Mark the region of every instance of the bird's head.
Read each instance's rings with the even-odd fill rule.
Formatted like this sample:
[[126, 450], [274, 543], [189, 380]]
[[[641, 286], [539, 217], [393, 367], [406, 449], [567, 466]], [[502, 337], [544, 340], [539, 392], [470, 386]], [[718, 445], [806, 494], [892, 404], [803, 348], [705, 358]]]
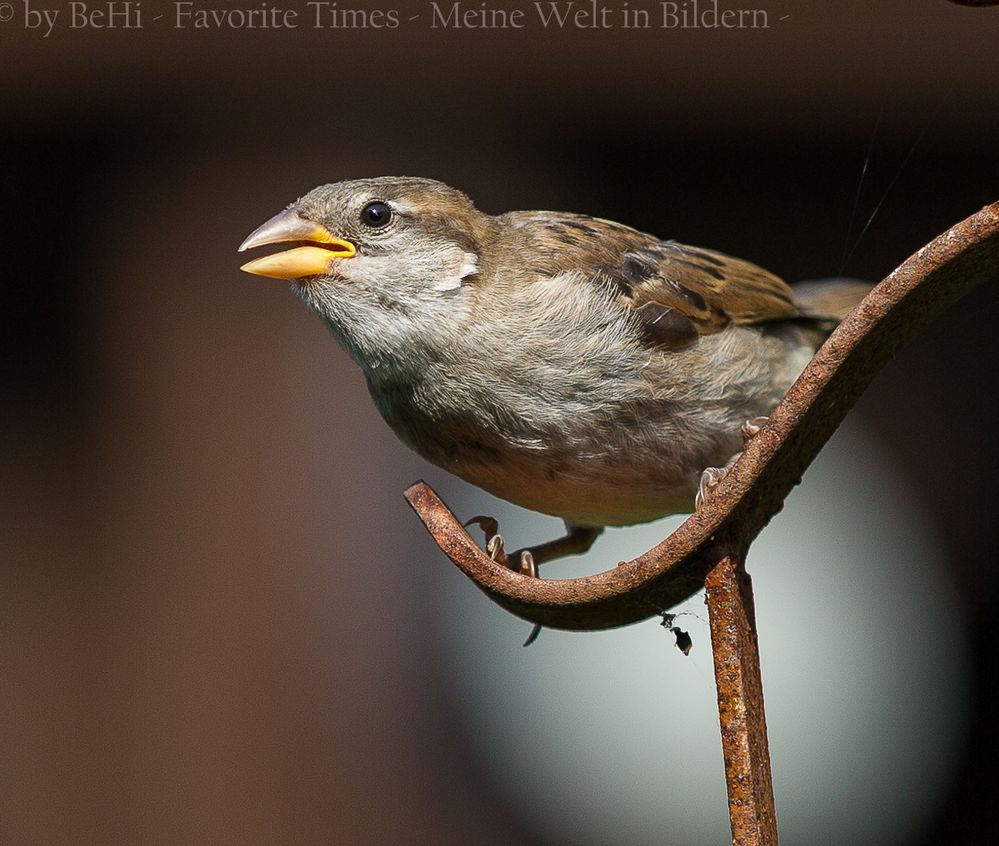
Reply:
[[367, 370], [381, 366], [392, 355], [414, 355], [419, 347], [441, 341], [440, 336], [456, 329], [467, 303], [462, 290], [477, 274], [481, 244], [489, 238], [494, 219], [477, 211], [465, 195], [435, 180], [399, 177], [381, 177], [319, 186], [256, 229], [240, 246], [240, 251], [263, 246], [282, 245], [285, 249], [248, 262], [241, 269], [253, 274], [295, 281], [295, 292], [324, 320], [352, 356]]

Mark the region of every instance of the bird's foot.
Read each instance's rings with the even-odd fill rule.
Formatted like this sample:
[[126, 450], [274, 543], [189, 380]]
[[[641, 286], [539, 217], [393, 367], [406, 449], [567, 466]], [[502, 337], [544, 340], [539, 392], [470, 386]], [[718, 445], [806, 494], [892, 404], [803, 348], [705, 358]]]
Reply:
[[486, 539], [486, 551], [492, 560], [507, 568], [519, 573], [533, 577], [537, 577], [537, 567], [530, 549], [525, 549], [515, 552], [512, 557], [506, 552], [503, 538], [498, 532], [498, 523], [494, 518], [480, 515], [467, 521], [465, 525], [477, 524], [483, 531]]
[[744, 423], [741, 428], [741, 432], [744, 444], [748, 444], [760, 431], [769, 421], [769, 417], [757, 417], [749, 420]]
[[709, 467], [702, 472], [695, 498], [695, 511], [700, 509], [711, 497], [717, 487], [726, 476], [742, 454], [741, 451], [731, 457], [722, 468]]
[[[511, 557], [503, 547], [503, 539], [499, 532], [499, 525], [493, 517], [478, 516], [471, 519], [465, 525], [475, 524], [486, 534], [486, 551], [493, 561], [518, 573], [534, 578], [538, 577], [538, 565], [564, 555], [573, 555], [586, 552], [604, 529], [601, 528], [577, 526], [570, 523], [565, 524], [566, 532], [565, 536], [531, 548], [518, 549]], [[523, 646], [531, 646], [541, 633], [541, 625], [535, 624]]]
[[[604, 529], [598, 527], [581, 527], [566, 522], [567, 534], [561, 538], [529, 548], [524, 548], [509, 555], [505, 552], [503, 539], [498, 533], [498, 523], [494, 518], [486, 516], [477, 516], [467, 521], [465, 525], [476, 524], [482, 529], [486, 537], [486, 551], [494, 561], [509, 569], [530, 577], [538, 577], [538, 565], [566, 555], [585, 553]], [[536, 625], [524, 645], [529, 646], [537, 637], [541, 630], [541, 625]]]
[[[511, 570], [532, 577], [538, 577], [538, 571], [534, 556], [531, 550], [526, 548], [513, 554], [513, 558], [519, 562], [519, 566], [514, 566], [505, 550], [503, 538], [498, 532], [498, 523], [494, 518], [480, 515], [472, 518], [466, 522], [465, 526], [476, 524], [483, 530], [486, 540], [486, 551], [492, 560]], [[525, 647], [530, 646], [540, 635], [542, 628], [541, 624], [535, 624], [524, 643]]]
[[[731, 457], [722, 468], [708, 467], [702, 473], [695, 498], [695, 510], [700, 509], [709, 499], [714, 491], [742, 455], [741, 451]], [[745, 422], [740, 429], [744, 444], [748, 444], [761, 430], [768, 422], [768, 417], [756, 417]]]

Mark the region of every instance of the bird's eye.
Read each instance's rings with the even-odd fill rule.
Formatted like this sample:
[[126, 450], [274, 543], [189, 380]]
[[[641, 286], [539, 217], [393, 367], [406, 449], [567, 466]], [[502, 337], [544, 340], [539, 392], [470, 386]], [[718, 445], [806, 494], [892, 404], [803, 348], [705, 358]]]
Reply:
[[367, 226], [374, 228], [379, 228], [383, 227], [389, 223], [392, 217], [392, 210], [388, 204], [382, 201], [374, 201], [366, 205], [361, 212], [361, 220]]

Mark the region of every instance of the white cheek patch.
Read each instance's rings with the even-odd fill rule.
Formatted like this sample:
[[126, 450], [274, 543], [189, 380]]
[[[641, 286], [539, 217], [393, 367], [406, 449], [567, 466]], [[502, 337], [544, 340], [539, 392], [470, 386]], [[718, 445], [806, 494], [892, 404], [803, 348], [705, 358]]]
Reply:
[[462, 279], [466, 278], [469, 276], [474, 275], [478, 272], [477, 265], [477, 255], [473, 253], [463, 253], [463, 263], [459, 271], [459, 273]]
[[455, 276], [441, 279], [434, 284], [433, 289], [442, 292], [454, 290], [460, 287], [465, 278], [477, 274], [477, 256], [473, 253], [466, 253], [462, 254], [462, 262]]
[[391, 205], [397, 212], [403, 215], [414, 215], [418, 210], [416, 205], [401, 198], [392, 199]]

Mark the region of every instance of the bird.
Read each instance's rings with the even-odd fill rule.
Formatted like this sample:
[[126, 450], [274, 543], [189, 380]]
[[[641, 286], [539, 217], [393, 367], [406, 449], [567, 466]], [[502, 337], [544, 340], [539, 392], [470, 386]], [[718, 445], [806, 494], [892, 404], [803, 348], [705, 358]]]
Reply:
[[315, 187], [251, 233], [238, 250], [281, 247], [241, 266], [248, 273], [285, 280], [362, 370], [375, 406], [400, 440], [428, 461], [507, 501], [564, 520], [566, 536], [507, 555], [494, 519], [473, 518], [486, 532], [488, 553], [514, 570], [536, 575], [539, 563], [588, 550], [605, 527], [631, 525], [692, 510], [711, 490], [838, 323], [871, 287], [853, 279], [827, 279], [791, 285], [751, 262], [647, 234], [620, 223], [584, 214], [548, 211], [481, 212], [464, 193], [432, 178], [378, 177], [342, 181]]

